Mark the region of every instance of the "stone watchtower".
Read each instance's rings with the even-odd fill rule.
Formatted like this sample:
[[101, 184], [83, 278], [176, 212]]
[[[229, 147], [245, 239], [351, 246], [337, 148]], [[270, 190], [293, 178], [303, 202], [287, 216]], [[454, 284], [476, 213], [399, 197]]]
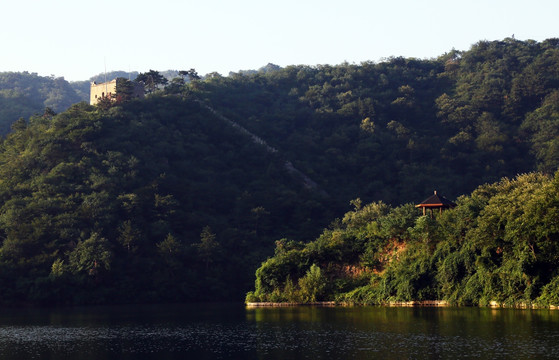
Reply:
[[98, 84], [95, 82], [91, 82], [90, 93], [90, 105], [96, 105], [101, 98], [110, 97], [114, 94], [116, 94], [117, 79], [107, 82]]
[[[111, 98], [116, 95], [117, 84], [121, 81], [128, 81], [122, 78], [118, 78], [108, 82], [100, 83], [92, 82], [90, 88], [90, 105], [96, 105], [101, 99], [106, 97]], [[143, 98], [144, 94], [144, 90], [143, 85], [135, 82], [133, 82], [132, 94], [131, 94], [133, 98]]]

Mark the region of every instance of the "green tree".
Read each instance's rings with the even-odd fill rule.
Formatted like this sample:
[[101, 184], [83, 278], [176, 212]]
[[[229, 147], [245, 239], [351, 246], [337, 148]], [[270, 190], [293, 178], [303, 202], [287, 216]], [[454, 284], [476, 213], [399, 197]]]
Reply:
[[79, 242], [74, 250], [70, 254], [69, 259], [71, 268], [76, 272], [85, 273], [91, 276], [97, 276], [103, 271], [110, 271], [113, 259], [113, 255], [108, 240], [97, 233], [92, 233], [88, 239]]
[[216, 236], [212, 231], [210, 227], [206, 225], [203, 229], [200, 235], [200, 242], [194, 245], [196, 247], [199, 256], [202, 260], [205, 265], [206, 272], [208, 270], [209, 264], [213, 262], [216, 254], [219, 249], [219, 243], [215, 240]]
[[301, 296], [304, 302], [315, 302], [321, 299], [327, 284], [327, 281], [320, 268], [320, 267], [315, 264], [313, 264], [306, 273], [304, 277], [300, 278], [298, 282], [300, 290]]
[[22, 131], [26, 129], [27, 127], [27, 123], [24, 118], [19, 118], [18, 120], [14, 122], [11, 126], [11, 129], [14, 131]]
[[165, 91], [166, 93], [173, 94], [179, 94], [184, 91], [185, 86], [185, 82], [183, 78], [181, 77], [177, 77], [172, 79], [170, 83], [166, 86]]
[[181, 250], [179, 241], [171, 234], [168, 234], [165, 239], [157, 244], [157, 248], [159, 253], [163, 256], [166, 257], [173, 257], [179, 254]]
[[120, 77], [116, 79], [116, 101], [119, 102], [127, 101], [131, 100], [134, 94], [135, 83], [125, 78]]
[[201, 79], [201, 78], [198, 74], [195, 69], [191, 68], [193, 69], [186, 71], [185, 70], [179, 71], [179, 75], [181, 75], [184, 79], [184, 77], [188, 77], [189, 81], [197, 81]]
[[53, 263], [51, 267], [51, 276], [55, 277], [59, 277], [63, 275], [65, 270], [64, 261], [63, 259], [57, 258]]
[[135, 228], [130, 220], [126, 220], [120, 225], [119, 230], [119, 235], [118, 239], [122, 246], [126, 248], [127, 252], [135, 252], [136, 248], [135, 244], [137, 243], [139, 238], [141, 234], [140, 231]]
[[162, 75], [157, 71], [151, 70], [145, 73], [141, 73], [136, 77], [135, 81], [144, 85], [147, 93], [152, 93], [159, 88], [160, 85], [165, 86], [169, 81]]
[[532, 112], [528, 114], [521, 127], [530, 133], [531, 150], [538, 161], [538, 169], [547, 173], [554, 173], [559, 167], [559, 91], [554, 91], [544, 99], [542, 105]]
[[270, 214], [264, 207], [260, 206], [251, 209], [251, 214], [253, 215], [254, 219], [254, 229], [256, 237], [258, 238], [259, 234], [259, 230], [261, 226], [262, 221], [264, 217]]

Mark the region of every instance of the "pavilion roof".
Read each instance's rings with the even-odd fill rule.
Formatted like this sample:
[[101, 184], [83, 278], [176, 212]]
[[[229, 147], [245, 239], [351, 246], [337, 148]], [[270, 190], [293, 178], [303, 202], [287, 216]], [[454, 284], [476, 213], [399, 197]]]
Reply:
[[456, 205], [455, 203], [449, 200], [443, 196], [436, 193], [438, 192], [434, 190], [434, 194], [429, 197], [415, 207], [433, 207], [437, 208], [442, 207], [446, 208], [451, 207], [455, 207]]

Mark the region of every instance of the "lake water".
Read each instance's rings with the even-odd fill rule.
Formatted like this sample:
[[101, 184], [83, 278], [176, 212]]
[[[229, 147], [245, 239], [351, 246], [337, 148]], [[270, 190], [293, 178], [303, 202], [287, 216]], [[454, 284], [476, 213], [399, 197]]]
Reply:
[[185, 305], [131, 306], [51, 309], [0, 309], [0, 359], [253, 359], [534, 359], [559, 358], [559, 311], [470, 308], [396, 308], [374, 307], [334, 308], [307, 307], [246, 309], [242, 304], [191, 304]]

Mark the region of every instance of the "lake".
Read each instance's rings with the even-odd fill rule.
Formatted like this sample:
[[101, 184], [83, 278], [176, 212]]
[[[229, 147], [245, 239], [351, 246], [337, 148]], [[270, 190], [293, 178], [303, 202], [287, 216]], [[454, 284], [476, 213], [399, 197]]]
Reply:
[[0, 359], [264, 359], [512, 359], [559, 358], [559, 310], [529, 310], [465, 308], [313, 307], [263, 308], [247, 309], [241, 304], [190, 304], [184, 305], [117, 306], [44, 309], [0, 309]]

